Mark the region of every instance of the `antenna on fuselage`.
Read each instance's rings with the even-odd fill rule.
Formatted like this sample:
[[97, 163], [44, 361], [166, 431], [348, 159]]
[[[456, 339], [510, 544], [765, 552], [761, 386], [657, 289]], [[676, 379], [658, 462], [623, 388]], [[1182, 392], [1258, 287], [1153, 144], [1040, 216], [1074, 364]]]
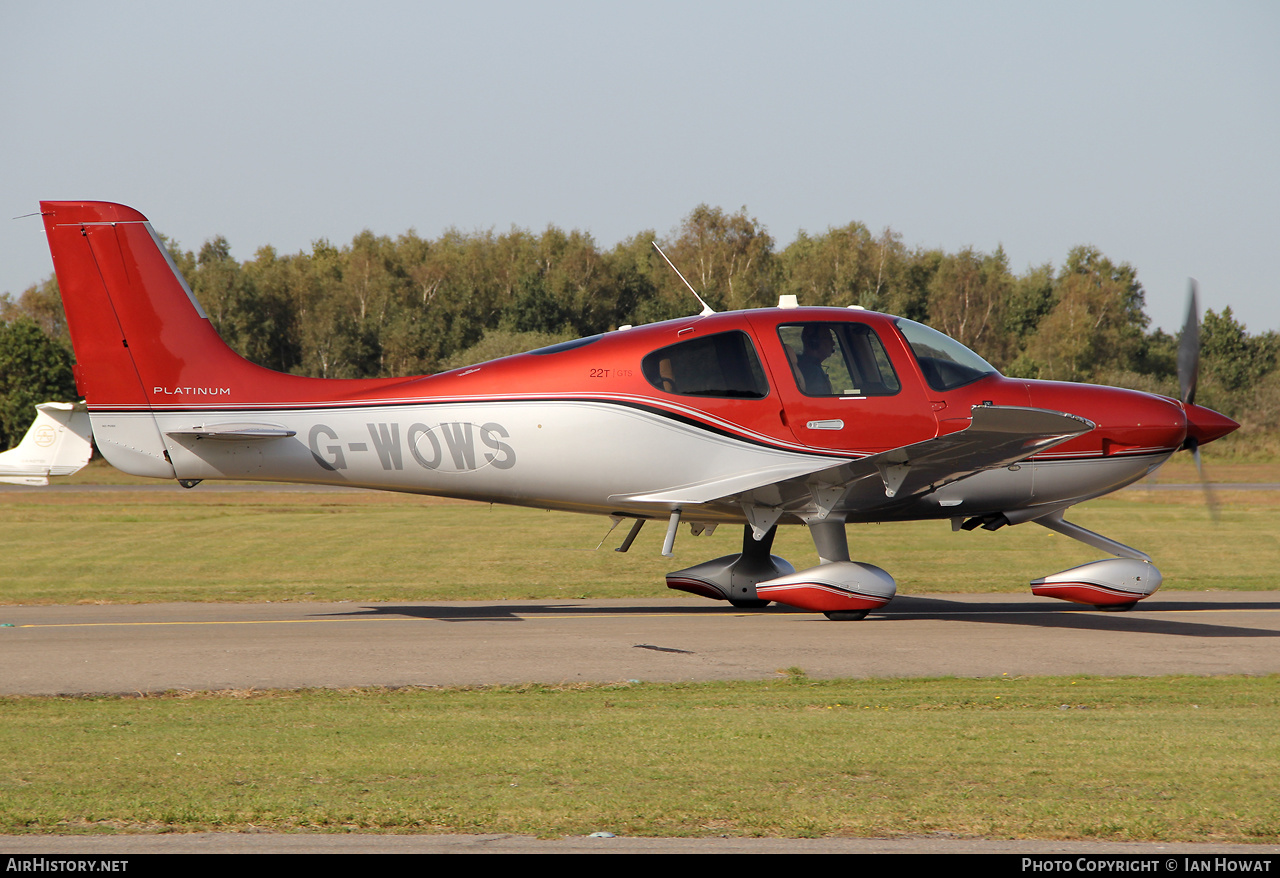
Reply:
[[655, 241], [651, 243], [672, 269], [679, 276], [682, 281], [703, 307], [699, 316], [708, 316], [716, 313], [701, 297], [678, 269], [666, 255]]

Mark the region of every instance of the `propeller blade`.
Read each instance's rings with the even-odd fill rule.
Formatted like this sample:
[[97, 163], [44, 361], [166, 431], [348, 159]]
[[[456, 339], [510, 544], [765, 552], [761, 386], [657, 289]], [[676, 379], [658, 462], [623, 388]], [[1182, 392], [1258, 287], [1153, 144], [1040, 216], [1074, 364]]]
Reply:
[[[1177, 363], [1180, 397], [1185, 406], [1194, 404], [1198, 380], [1200, 345], [1198, 298], [1198, 285], [1194, 279], [1189, 279], [1187, 314], [1178, 347]], [[1191, 452], [1211, 519], [1215, 524], [1220, 520], [1217, 500], [1203, 466], [1198, 440], [1189, 434], [1183, 447]]]
[[1177, 367], [1181, 401], [1186, 404], [1194, 404], [1198, 377], [1200, 346], [1198, 308], [1198, 289], [1196, 281], [1192, 278], [1189, 282], [1188, 307], [1187, 314], [1180, 340], [1177, 355]]
[[1211, 488], [1211, 484], [1204, 470], [1199, 448], [1199, 443], [1193, 439], [1188, 442], [1204, 493], [1206, 502], [1212, 521], [1216, 523], [1219, 521], [1219, 509], [1215, 494]]

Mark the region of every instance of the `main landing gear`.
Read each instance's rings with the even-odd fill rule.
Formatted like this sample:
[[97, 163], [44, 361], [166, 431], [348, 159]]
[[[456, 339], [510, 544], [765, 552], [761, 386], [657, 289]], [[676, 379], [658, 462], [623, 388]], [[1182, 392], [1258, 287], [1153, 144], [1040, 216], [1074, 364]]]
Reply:
[[829, 619], [840, 621], [858, 620], [887, 603], [896, 593], [896, 583], [887, 572], [875, 565], [850, 561], [844, 520], [833, 518], [809, 523], [821, 564], [798, 572], [785, 560], [770, 554], [776, 530], [776, 524], [758, 539], [751, 525], [745, 526], [742, 553], [723, 557], [668, 574], [666, 578], [668, 587], [715, 599], [727, 600], [738, 608], [759, 608], [773, 601], [800, 608], [824, 613]]
[[725, 600], [740, 609], [759, 609], [767, 606], [772, 601], [757, 594], [757, 583], [772, 580], [795, 572], [794, 567], [784, 559], [770, 554], [777, 528], [773, 527], [759, 540], [754, 539], [752, 528], [748, 525], [744, 530], [742, 550], [740, 554], [727, 555], [681, 570], [666, 574], [667, 587], [718, 600]]
[[[807, 522], [821, 561], [818, 565], [798, 572], [786, 560], [771, 554], [776, 524], [756, 538], [756, 530], [749, 524], [744, 527], [742, 551], [670, 573], [666, 578], [668, 587], [719, 600], [725, 600], [740, 609], [760, 609], [773, 602], [822, 613], [834, 621], [856, 621], [888, 603], [897, 594], [894, 579], [880, 567], [850, 560], [844, 519], [833, 517]], [[1146, 554], [1064, 520], [1061, 510], [1033, 519], [1037, 524], [1117, 556], [1084, 564], [1034, 580], [1031, 584], [1033, 594], [1088, 605], [1107, 612], [1126, 612], [1160, 588], [1162, 576]], [[967, 529], [980, 525], [993, 530], [1009, 522], [975, 518], [958, 526]]]

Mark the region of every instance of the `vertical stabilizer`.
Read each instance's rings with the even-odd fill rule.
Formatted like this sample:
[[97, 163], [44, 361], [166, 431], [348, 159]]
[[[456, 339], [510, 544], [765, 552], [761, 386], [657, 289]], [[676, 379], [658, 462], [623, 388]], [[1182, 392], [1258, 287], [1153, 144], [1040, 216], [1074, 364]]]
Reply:
[[144, 215], [123, 205], [94, 202], [41, 202], [41, 208], [77, 359], [77, 379], [91, 411], [101, 409], [148, 409], [157, 404], [171, 403], [187, 389], [204, 391], [202, 397], [232, 397], [231, 380], [264, 370], [242, 359], [220, 339]]
[[230, 348], [220, 337], [144, 215], [129, 207], [106, 202], [44, 201], [40, 205], [75, 353], [77, 386], [86, 399], [96, 447], [113, 466], [132, 474], [161, 478], [177, 478], [170, 456], [179, 449], [157, 423], [157, 417], [168, 418], [169, 429], [189, 415], [185, 431], [223, 413], [385, 397], [387, 390], [412, 379], [322, 379], [278, 373], [245, 360]]
[[185, 390], [230, 402], [232, 376], [260, 368], [243, 360], [221, 341], [143, 214], [125, 206], [98, 202], [41, 202], [41, 208], [75, 353], [77, 386], [86, 399], [100, 451], [117, 468], [140, 475], [173, 479], [174, 471], [166, 453], [164, 440], [151, 413], [157, 405], [183, 398]]

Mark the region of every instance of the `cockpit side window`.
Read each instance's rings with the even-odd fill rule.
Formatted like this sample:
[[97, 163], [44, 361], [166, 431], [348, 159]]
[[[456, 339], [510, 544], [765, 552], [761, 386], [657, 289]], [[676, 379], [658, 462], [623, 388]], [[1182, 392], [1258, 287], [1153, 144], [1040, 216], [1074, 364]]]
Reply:
[[783, 324], [778, 330], [798, 388], [809, 397], [853, 397], [894, 395], [900, 391], [900, 383], [880, 339], [871, 327], [860, 323], [838, 322]]
[[996, 370], [982, 358], [959, 342], [936, 330], [903, 318], [897, 318], [895, 324], [908, 343], [919, 364], [927, 383], [935, 391], [947, 391], [970, 383], [990, 374], [996, 374]]
[[668, 393], [695, 396], [757, 399], [768, 396], [769, 387], [753, 343], [744, 332], [734, 331], [695, 338], [653, 351], [642, 359], [642, 372], [651, 385]]

